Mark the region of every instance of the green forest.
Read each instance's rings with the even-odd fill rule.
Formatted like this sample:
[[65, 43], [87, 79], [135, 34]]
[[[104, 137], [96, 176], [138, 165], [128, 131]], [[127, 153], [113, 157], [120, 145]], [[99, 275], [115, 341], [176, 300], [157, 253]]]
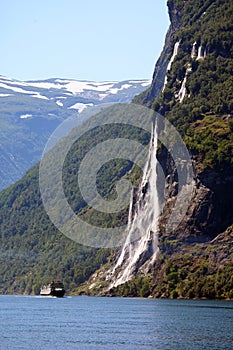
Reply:
[[[43, 207], [39, 185], [39, 164], [30, 169], [21, 180], [0, 193], [0, 224], [1, 240], [0, 293], [38, 294], [41, 286], [57, 277], [62, 280], [68, 293], [72, 293], [80, 284], [87, 280], [94, 271], [107, 262], [112, 253], [111, 249], [98, 249], [81, 245], [69, 239], [54, 226]], [[86, 133], [72, 146], [66, 158], [63, 169], [63, 186], [68, 201], [75, 213], [93, 225], [105, 227], [121, 225], [127, 223], [128, 208], [119, 213], [111, 214], [100, 213], [88, 206], [81, 196], [77, 182], [79, 165], [86, 153], [97, 144], [107, 139], [117, 137], [126, 137], [136, 140], [146, 146], [150, 138], [150, 134], [135, 127], [124, 127], [121, 123], [102, 127], [97, 127]], [[128, 161], [118, 159], [109, 162], [101, 168], [97, 177], [98, 191], [107, 200], [111, 200], [116, 195], [114, 183], [121, 178], [129, 178], [135, 187], [139, 183], [142, 172], [140, 168]], [[49, 152], [49, 157], [57, 158], [58, 149], [63, 146], [65, 139]], [[110, 107], [111, 113], [117, 113], [118, 106]], [[102, 117], [106, 119], [107, 110], [102, 112]]]

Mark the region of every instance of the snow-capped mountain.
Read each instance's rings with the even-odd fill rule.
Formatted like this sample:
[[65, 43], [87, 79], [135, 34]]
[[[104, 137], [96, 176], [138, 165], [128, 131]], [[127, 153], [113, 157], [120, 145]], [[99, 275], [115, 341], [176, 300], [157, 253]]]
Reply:
[[3, 189], [20, 178], [26, 171], [40, 159], [42, 153], [47, 140], [51, 134], [60, 123], [68, 117], [77, 115], [89, 106], [95, 106], [103, 103], [126, 102], [130, 102], [134, 96], [148, 88], [151, 82], [148, 80], [133, 80], [118, 82], [105, 82], [83, 81], [63, 79], [52, 79], [37, 81], [20, 81], [2, 76], [0, 76], [0, 159], [1, 163], [0, 174], [0, 189]]
[[[31, 97], [54, 102], [60, 107], [66, 106], [66, 108], [76, 109], [79, 111], [83, 109], [86, 104], [93, 104], [111, 102], [125, 102], [129, 101], [137, 94], [144, 90], [150, 85], [150, 81], [146, 80], [135, 80], [119, 82], [102, 82], [84, 81], [60, 79], [51, 79], [40, 81], [31, 81], [23, 82], [0, 76], [0, 97], [8, 97], [23, 94]], [[77, 102], [74, 105], [73, 102]]]

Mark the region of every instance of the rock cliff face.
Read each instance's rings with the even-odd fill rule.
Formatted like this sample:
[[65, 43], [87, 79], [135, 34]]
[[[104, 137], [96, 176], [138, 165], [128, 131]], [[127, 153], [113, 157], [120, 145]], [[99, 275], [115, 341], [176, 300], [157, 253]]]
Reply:
[[188, 213], [179, 229], [177, 233], [180, 238], [184, 237], [191, 241], [207, 241], [212, 239], [232, 225], [233, 219], [232, 215], [233, 201], [233, 177], [227, 170], [224, 172], [218, 173], [214, 171], [203, 172], [197, 177], [194, 198], [190, 207]]
[[[233, 177], [232, 156], [232, 130], [226, 120], [232, 119], [232, 98], [224, 99], [224, 92], [227, 88], [224, 83], [223, 72], [219, 68], [217, 62], [221, 62], [220, 66], [232, 64], [229, 48], [232, 37], [229, 32], [229, 23], [225, 23], [223, 36], [222, 31], [222, 20], [228, 13], [232, 15], [232, 6], [219, 1], [180, 1], [170, 0], [168, 6], [171, 24], [167, 34], [163, 51], [155, 67], [152, 85], [143, 102], [152, 106], [171, 120], [183, 137], [191, 153], [194, 162], [195, 186], [194, 193], [191, 204], [184, 219], [173, 234], [174, 237], [187, 242], [206, 242], [214, 238], [233, 224]], [[168, 198], [161, 221], [161, 231], [165, 232], [166, 221], [170, 214], [171, 208], [175, 201], [177, 179], [175, 168], [170, 156], [163, 148], [159, 156], [167, 181], [167, 188]], [[221, 148], [220, 144], [225, 144], [227, 150], [222, 152], [220, 158], [214, 149]], [[206, 126], [209, 130], [209, 135], [197, 136]], [[218, 34], [214, 39], [210, 33], [213, 26]], [[216, 92], [217, 82], [222, 90], [222, 97]], [[212, 162], [206, 160], [208, 152], [214, 158]], [[220, 107], [216, 108], [215, 99], [219, 99]], [[198, 137], [198, 142], [203, 146], [193, 145]], [[213, 149], [206, 147], [207, 143], [212, 145]], [[224, 75], [229, 79], [227, 68]], [[207, 84], [205, 92], [200, 90]], [[216, 84], [211, 80], [214, 74]], [[224, 37], [224, 49], [222, 41]], [[176, 42], [178, 44], [175, 51]]]
[[151, 86], [142, 102], [145, 104], [151, 105], [160, 94], [164, 85], [165, 78], [167, 69], [169, 62], [169, 57], [173, 49], [174, 45], [174, 34], [178, 31], [181, 26], [181, 13], [174, 7], [174, 3], [169, 5], [170, 26], [166, 35], [164, 47], [158, 60], [156, 63], [153, 75], [152, 82]]
[[233, 260], [232, 241], [233, 223], [233, 97], [231, 93], [233, 81], [232, 76], [232, 44], [233, 40], [232, 29], [233, 5], [226, 1], [216, 0], [197, 1], [168, 0], [168, 6], [171, 23], [162, 53], [155, 67], [152, 84], [148, 91], [134, 100], [148, 106], [166, 117], [176, 128], [185, 142], [193, 161], [194, 173], [194, 190], [188, 210], [176, 229], [168, 233], [166, 227], [177, 199], [179, 180], [175, 163], [170, 153], [163, 145], [159, 147], [158, 157], [166, 179], [165, 205], [160, 220], [159, 248], [161, 253], [151, 270], [151, 277], [138, 275], [129, 282], [109, 291], [110, 295], [125, 295], [182, 298], [233, 298], [232, 264]]
[[[154, 276], [152, 289], [152, 295], [162, 297], [182, 297], [233, 298], [233, 282], [231, 276], [231, 269], [233, 258], [232, 248], [233, 244], [232, 236], [233, 228], [233, 167], [232, 158], [233, 154], [232, 119], [233, 100], [229, 93], [229, 87], [232, 83], [231, 73], [232, 59], [231, 50], [233, 38], [230, 20], [233, 16], [233, 5], [226, 2], [216, 0], [208, 1], [187, 1], [169, 0], [168, 5], [171, 22], [165, 47], [174, 47], [179, 43], [175, 58], [171, 48], [170, 55], [173, 59], [170, 69], [166, 74], [162, 93], [157, 97], [156, 90], [158, 86], [161, 92], [161, 85], [156, 85], [156, 80], [153, 81], [152, 87], [144, 101], [149, 101], [155, 109], [166, 116], [176, 127], [185, 141], [193, 160], [195, 179], [194, 193], [188, 211], [177, 229], [170, 234], [166, 234], [166, 224], [176, 199], [178, 180], [174, 163], [169, 153], [163, 146], [160, 151], [159, 158], [167, 181], [167, 198], [160, 224], [160, 248], [162, 255], [157, 261], [154, 267]], [[154, 72], [158, 76], [157, 68], [157, 64]], [[223, 285], [220, 279], [225, 281]]]

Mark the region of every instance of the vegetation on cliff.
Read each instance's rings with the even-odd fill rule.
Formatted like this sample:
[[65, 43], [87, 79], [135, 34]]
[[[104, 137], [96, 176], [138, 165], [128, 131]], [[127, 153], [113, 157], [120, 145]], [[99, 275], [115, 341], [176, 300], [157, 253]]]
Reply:
[[[233, 95], [232, 91], [233, 81], [232, 72], [233, 68], [232, 53], [233, 32], [232, 30], [233, 6], [231, 2], [217, 0], [213, 1], [167, 1], [172, 15], [174, 11], [180, 15], [181, 27], [173, 36], [174, 43], [180, 41], [178, 53], [173, 62], [171, 68], [167, 73], [167, 83], [164, 90], [159, 99], [154, 102], [154, 108], [166, 116], [179, 130], [192, 154], [197, 157], [201, 168], [220, 168], [228, 166], [233, 167], [233, 135], [232, 131], [233, 119]], [[178, 94], [186, 77], [185, 95], [181, 102]], [[202, 46], [202, 56], [198, 57], [198, 52]], [[196, 53], [191, 57], [192, 49], [196, 49]]]
[[76, 291], [77, 294], [118, 296], [129, 297], [147, 297], [179, 299], [233, 299], [233, 247], [232, 243], [233, 237], [233, 225], [228, 230], [211, 242], [199, 244], [195, 243], [191, 244], [184, 244], [178, 240], [160, 237], [160, 252], [157, 260], [151, 271], [148, 275], [141, 275], [139, 274], [129, 281], [116, 287], [106, 290], [109, 286], [105, 279], [106, 271], [109, 267], [109, 263], [96, 272], [89, 281], [81, 285]]
[[[232, 3], [220, 0], [200, 1], [190, 0], [186, 1], [176, 0], [169, 0], [168, 5], [171, 23], [164, 49], [155, 69], [156, 77], [161, 77], [167, 50], [170, 46], [170, 54], [166, 62], [171, 58], [175, 44], [179, 42], [178, 49], [170, 68], [166, 73], [167, 77], [161, 95], [157, 97], [157, 80], [153, 81], [152, 86], [148, 91], [135, 98], [133, 102], [147, 104], [170, 120], [182, 136], [193, 158], [196, 181], [195, 195], [191, 206], [184, 220], [174, 233], [168, 234], [165, 229], [167, 219], [170, 214], [170, 207], [175, 198], [169, 198], [165, 206], [161, 222], [161, 230], [159, 240], [160, 256], [151, 272], [148, 276], [139, 275], [126, 283], [110, 290], [110, 295], [148, 296], [178, 298], [233, 298], [233, 288], [232, 271], [233, 259], [232, 250], [233, 166], [233, 96], [232, 91], [233, 81], [232, 74], [233, 66], [232, 53], [233, 33], [232, 29], [233, 9]], [[159, 156], [164, 172], [170, 176], [170, 183], [174, 170], [168, 153], [161, 146]], [[174, 188], [170, 189], [171, 197], [174, 196]], [[101, 293], [100, 290], [93, 289], [92, 293]]]
[[[161, 233], [159, 243], [161, 254], [152, 273], [152, 281], [149, 288], [149, 294], [157, 297], [214, 298], [233, 298], [232, 266], [233, 262], [232, 249], [232, 240], [233, 176], [233, 96], [232, 92], [233, 80], [232, 76], [233, 66], [232, 52], [233, 34], [232, 28], [233, 10], [233, 3], [221, 0], [199, 1], [191, 0], [187, 1], [175, 0], [169, 0], [168, 5], [171, 21], [170, 40], [174, 45], [179, 42], [178, 51], [171, 65], [170, 70], [166, 72], [167, 79], [160, 97], [155, 99], [151, 95], [152, 88], [148, 93], [149, 99], [143, 96], [144, 101], [171, 121], [183, 137], [185, 142], [193, 157], [196, 180], [195, 197], [184, 221], [172, 235], [166, 234], [163, 226], [167, 216], [170, 212], [168, 201], [165, 207], [161, 223]], [[166, 152], [161, 152], [160, 156], [164, 165], [164, 170], [173, 170]], [[115, 293], [124, 293], [124, 286], [120, 286]], [[136, 280], [128, 283], [137, 285]], [[173, 56], [171, 51], [169, 59]]]

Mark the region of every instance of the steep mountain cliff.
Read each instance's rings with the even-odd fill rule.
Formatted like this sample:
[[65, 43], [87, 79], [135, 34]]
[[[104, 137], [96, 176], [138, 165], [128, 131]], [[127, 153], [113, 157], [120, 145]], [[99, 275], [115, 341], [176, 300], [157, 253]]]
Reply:
[[[160, 252], [154, 265], [146, 276], [138, 265], [139, 259], [135, 263], [138, 267], [130, 270], [138, 272], [134, 274], [135, 278], [131, 275], [127, 282], [121, 285], [113, 283], [109, 295], [151, 295], [159, 297], [182, 297], [233, 298], [232, 265], [233, 261], [233, 119], [232, 70], [233, 66], [232, 53], [233, 34], [232, 30], [233, 8], [232, 3], [220, 0], [200, 1], [168, 0], [168, 6], [171, 23], [162, 53], [156, 65], [151, 88], [141, 95], [135, 98], [133, 102], [145, 104], [166, 117], [172, 123], [183, 138], [192, 157], [194, 172], [194, 190], [189, 207], [180, 224], [171, 232], [167, 230], [167, 225], [177, 198], [179, 183], [176, 167], [171, 155], [164, 145], [160, 144], [158, 151], [158, 158], [166, 178], [166, 200], [160, 220], [159, 240], [158, 245]], [[129, 269], [123, 263], [119, 272], [118, 259], [116, 255], [119, 281], [126, 282], [124, 269]], [[96, 290], [100, 292], [101, 288], [96, 282]], [[105, 275], [100, 270], [100, 276]]]
[[[233, 6], [229, 2], [217, 1], [168, 1], [168, 6], [171, 19], [171, 23], [180, 23], [173, 35], [174, 54], [176, 46], [176, 54], [167, 72], [162, 94], [154, 103], [153, 107], [165, 115], [173, 124], [183, 137], [193, 157], [195, 176], [195, 195], [185, 218], [175, 232], [175, 236], [180, 239], [191, 242], [209, 241], [228, 228], [233, 222], [232, 210], [233, 206], [233, 145], [232, 124], [233, 116], [232, 73], [232, 43], [233, 39], [232, 26]], [[160, 155], [162, 163], [166, 162], [165, 169], [170, 167], [170, 175], [172, 168], [163, 150]], [[169, 213], [169, 205], [165, 208], [162, 226], [166, 220], [166, 209]], [[175, 184], [170, 180], [171, 187]]]

